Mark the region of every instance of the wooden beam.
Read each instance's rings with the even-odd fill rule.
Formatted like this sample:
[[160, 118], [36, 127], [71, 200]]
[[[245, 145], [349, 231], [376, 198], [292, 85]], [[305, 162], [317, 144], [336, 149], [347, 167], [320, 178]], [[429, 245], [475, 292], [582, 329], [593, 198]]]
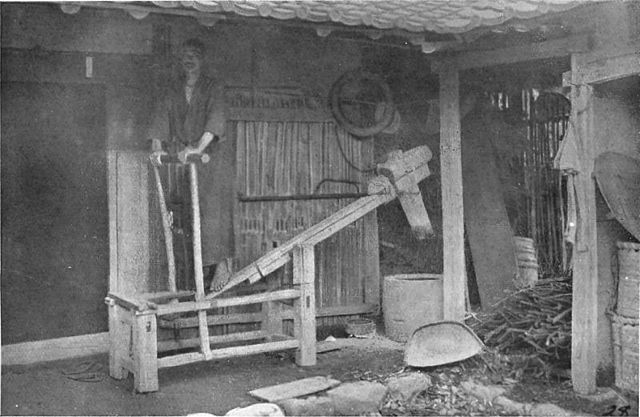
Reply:
[[[208, 294], [207, 299], [213, 298], [245, 281], [254, 283], [268, 275], [288, 262], [290, 258], [289, 254], [295, 246], [302, 244], [316, 245], [367, 214], [381, 205], [395, 199], [397, 195], [406, 192], [412, 192], [412, 185], [429, 176], [428, 161], [432, 158], [427, 146], [421, 146], [405, 152], [394, 160], [394, 163], [403, 168], [402, 173], [388, 174], [392, 178], [382, 175], [373, 178], [368, 185], [368, 196], [359, 199], [338, 211], [332, 215], [302, 232], [280, 246], [268, 252], [233, 276], [221, 291]], [[410, 221], [414, 218], [409, 216]]]
[[185, 302], [170, 304], [157, 305], [156, 311], [159, 316], [169, 314], [187, 312], [191, 312], [199, 310], [207, 310], [215, 308], [231, 307], [235, 306], [264, 303], [262, 302], [292, 299], [300, 297], [300, 291], [296, 289], [287, 289], [283, 290], [241, 296], [189, 302]]
[[[377, 207], [396, 198], [394, 193], [389, 193], [364, 197], [345, 207], [319, 223], [313, 226], [269, 252], [251, 264], [236, 273], [222, 291], [225, 291], [247, 280], [252, 284], [286, 264], [290, 259], [290, 252], [294, 246], [304, 242], [317, 243], [336, 233], [345, 226], [355, 221]], [[210, 299], [218, 296], [221, 292], [208, 294], [205, 298]]]
[[[205, 298], [205, 291], [203, 277], [202, 250], [201, 245], [201, 225], [199, 200], [197, 167], [195, 163], [189, 163], [188, 167], [190, 178], [190, 184], [192, 228], [193, 263], [196, 292], [195, 297], [197, 303]], [[205, 310], [198, 310], [200, 345], [201, 351], [207, 360], [211, 358], [211, 353], [209, 339], [209, 332], [207, 322], [207, 314]]]
[[294, 310], [296, 315], [295, 320], [294, 331], [296, 338], [300, 341], [300, 345], [296, 353], [296, 363], [301, 366], [312, 366], [316, 364], [316, 334], [315, 295], [314, 282], [315, 284], [315, 257], [314, 246], [310, 244], [304, 244], [294, 247], [293, 253], [293, 284], [300, 287], [300, 297], [294, 301]]
[[640, 75], [640, 55], [637, 51], [628, 55], [608, 58], [591, 62], [582, 66], [576, 71], [578, 71], [572, 79], [572, 83], [583, 84], [595, 84], [602, 83], [634, 75]]
[[574, 54], [571, 59], [571, 71], [573, 78], [571, 96], [571, 119], [575, 126], [580, 171], [576, 176], [575, 182], [578, 199], [578, 232], [574, 249], [572, 316], [572, 360], [571, 373], [574, 390], [581, 394], [590, 394], [596, 391], [597, 347], [598, 292], [597, 243], [595, 185], [593, 175], [595, 153], [594, 148], [594, 125], [593, 90], [592, 86], [578, 83], [577, 75], [584, 67], [584, 57]]
[[[468, 69], [510, 64], [527, 61], [559, 57], [567, 56], [577, 52], [584, 52], [589, 50], [591, 42], [589, 35], [576, 35], [565, 38], [543, 42], [529, 44], [501, 49], [466, 52], [459, 54], [447, 59], [455, 67], [460, 71]], [[436, 63], [434, 67], [434, 72], [442, 72], [440, 64]]]
[[[284, 340], [279, 341], [250, 345], [232, 347], [212, 350], [212, 359], [216, 360], [240, 356], [246, 356], [261, 353], [291, 349], [297, 348], [299, 344], [297, 340]], [[192, 352], [158, 359], [158, 368], [163, 368], [177, 366], [190, 363], [198, 362], [204, 360], [204, 355], [198, 352]]]
[[142, 393], [155, 391], [159, 390], [157, 360], [157, 324], [155, 314], [139, 314], [135, 316], [133, 332], [133, 359], [134, 387], [136, 391]]
[[[218, 344], [235, 342], [259, 340], [264, 338], [268, 335], [263, 330], [258, 330], [256, 331], [238, 332], [225, 335], [209, 336], [209, 344]], [[158, 341], [158, 352], [163, 352], [196, 347], [200, 345], [200, 338], [191, 338], [187, 339], [182, 339]]]
[[461, 126], [459, 106], [459, 75], [456, 68], [450, 65], [442, 68], [440, 75], [440, 147], [442, 204], [443, 262], [443, 292], [444, 320], [463, 321], [465, 313], [465, 295], [466, 279], [464, 245], [464, 222], [461, 155]]

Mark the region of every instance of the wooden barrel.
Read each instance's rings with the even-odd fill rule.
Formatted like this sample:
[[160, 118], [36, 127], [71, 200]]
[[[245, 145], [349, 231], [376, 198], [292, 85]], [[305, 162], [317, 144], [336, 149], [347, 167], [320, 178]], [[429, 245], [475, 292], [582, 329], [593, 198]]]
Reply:
[[385, 277], [383, 285], [383, 311], [386, 336], [394, 341], [405, 342], [417, 328], [443, 319], [443, 297], [442, 276], [433, 274], [399, 274]]
[[534, 286], [538, 279], [538, 274], [539, 266], [537, 260], [537, 253], [533, 239], [519, 236], [513, 238], [516, 249], [516, 254], [519, 273], [516, 282], [516, 288], [522, 288]]
[[616, 312], [624, 317], [639, 318], [639, 312], [640, 271], [640, 244], [628, 242], [617, 242], [618, 254], [618, 264], [619, 268], [618, 275], [617, 303]]

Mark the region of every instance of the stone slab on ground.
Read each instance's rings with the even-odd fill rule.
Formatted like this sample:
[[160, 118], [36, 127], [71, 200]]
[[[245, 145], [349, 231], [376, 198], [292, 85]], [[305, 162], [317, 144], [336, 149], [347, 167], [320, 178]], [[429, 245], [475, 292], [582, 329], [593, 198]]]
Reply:
[[336, 415], [359, 415], [371, 413], [377, 413], [382, 404], [387, 391], [386, 387], [380, 383], [365, 381], [356, 381], [358, 382], [346, 383], [341, 385], [328, 391], [327, 395], [333, 402], [335, 409]]
[[257, 398], [271, 402], [276, 402], [284, 399], [305, 396], [329, 389], [340, 384], [340, 381], [330, 378], [322, 376], [316, 376], [285, 383], [257, 389], [250, 391], [249, 394]]
[[419, 372], [412, 372], [391, 377], [386, 381], [387, 389], [387, 396], [393, 399], [409, 402], [413, 400], [420, 392], [424, 391], [430, 387], [432, 382], [429, 375]]
[[282, 408], [287, 416], [331, 416], [336, 414], [335, 406], [331, 398], [324, 396], [312, 396], [304, 399], [296, 398], [287, 399], [279, 402], [280, 407]]

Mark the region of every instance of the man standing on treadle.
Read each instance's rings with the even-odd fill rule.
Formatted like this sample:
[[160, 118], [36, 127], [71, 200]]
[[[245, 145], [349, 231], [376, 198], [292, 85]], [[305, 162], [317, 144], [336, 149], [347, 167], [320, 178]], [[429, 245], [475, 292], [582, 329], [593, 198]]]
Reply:
[[169, 85], [163, 99], [159, 104], [152, 121], [150, 133], [152, 153], [164, 153], [163, 144], [173, 143], [173, 149], [181, 149], [178, 153], [179, 159], [184, 162], [189, 154], [210, 153], [211, 162], [199, 166], [199, 189], [201, 221], [202, 258], [205, 283], [210, 282], [210, 291], [221, 290], [229, 280], [231, 267], [230, 253], [233, 247], [229, 243], [232, 232], [230, 217], [223, 214], [229, 213], [230, 207], [228, 199], [216, 192], [219, 188], [220, 182], [230, 182], [229, 177], [221, 176], [216, 167], [216, 163], [220, 158], [222, 143], [225, 139], [225, 109], [223, 85], [203, 73], [204, 45], [199, 39], [187, 39], [182, 46], [180, 77]]

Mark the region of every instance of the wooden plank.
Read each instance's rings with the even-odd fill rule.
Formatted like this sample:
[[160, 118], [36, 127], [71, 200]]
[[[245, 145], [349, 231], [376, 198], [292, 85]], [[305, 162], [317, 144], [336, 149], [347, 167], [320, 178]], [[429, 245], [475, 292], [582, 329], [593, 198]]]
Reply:
[[175, 313], [203, 310], [261, 303], [268, 301], [284, 300], [298, 298], [300, 295], [300, 291], [296, 289], [286, 289], [282, 290], [241, 296], [191, 302], [183, 302], [175, 304], [168, 304], [158, 305], [156, 310], [158, 315], [163, 315]]
[[158, 368], [164, 368], [178, 366], [196, 362], [204, 361], [206, 360], [204, 354], [200, 352], [191, 352], [187, 353], [171, 356], [160, 358], [158, 360]]
[[[378, 229], [377, 210], [374, 210], [363, 217], [363, 236], [361, 242], [364, 256], [361, 262], [361, 266], [364, 276], [364, 303], [376, 306], [376, 313], [380, 311], [381, 307], [380, 297], [381, 291], [380, 263], [379, 256], [379, 240]], [[374, 141], [361, 142], [362, 166], [373, 166], [374, 162]], [[372, 172], [369, 176], [373, 176]]]
[[[229, 324], [237, 324], [256, 323], [261, 321], [263, 317], [262, 313], [231, 313], [227, 314], [223, 314], [207, 315], [207, 322], [208, 326], [213, 326]], [[159, 320], [159, 324], [161, 328], [173, 328], [177, 329], [197, 327], [199, 322], [197, 317], [185, 317], [172, 320], [167, 320], [160, 317]]]
[[626, 77], [640, 74], [640, 54], [636, 51], [627, 55], [615, 57], [605, 58], [601, 60], [591, 62], [580, 67], [573, 78], [573, 82], [580, 84], [595, 84], [602, 83]]
[[[268, 334], [260, 329], [256, 331], [240, 332], [232, 333], [225, 335], [209, 336], [209, 344], [218, 344], [236, 342], [257, 340], [265, 338]], [[162, 352], [199, 346], [200, 342], [200, 338], [188, 338], [190, 339], [167, 340], [158, 342], [158, 351]]]
[[294, 301], [294, 310], [296, 314], [295, 325], [295, 334], [300, 343], [299, 347], [296, 353], [296, 363], [301, 366], [311, 366], [316, 364], [316, 321], [315, 310], [316, 306], [315, 297], [315, 259], [314, 246], [309, 244], [294, 246], [293, 257], [293, 273], [294, 285], [299, 285], [300, 289], [300, 297]]
[[286, 383], [257, 389], [250, 391], [249, 394], [259, 399], [270, 402], [274, 402], [286, 399], [299, 397], [321, 392], [339, 385], [340, 381], [330, 378], [322, 376], [316, 376]]
[[[269, 334], [282, 334], [283, 332], [282, 310], [283, 310], [281, 303], [274, 301], [269, 301], [262, 304], [262, 329]], [[269, 291], [275, 291], [277, 283], [272, 277], [267, 283]]]
[[[595, 183], [592, 177], [595, 157], [594, 144], [594, 111], [593, 88], [589, 85], [580, 85], [575, 81], [571, 91], [571, 118], [575, 124], [578, 153], [581, 170], [575, 177], [578, 199], [578, 231], [574, 252], [572, 314], [572, 359], [571, 373], [574, 390], [581, 394], [590, 394], [596, 391], [597, 350], [598, 342], [597, 332], [598, 312], [598, 281]], [[573, 55], [571, 61], [571, 72], [577, 76], [583, 67], [584, 57]]]
[[518, 275], [517, 251], [514, 241], [514, 235], [509, 220], [503, 195], [503, 185], [500, 179], [497, 163], [491, 141], [495, 131], [487, 125], [481, 110], [475, 109], [463, 121], [462, 147], [464, 222], [471, 251], [478, 290], [482, 307], [487, 310], [510, 292], [516, 290], [514, 278]]
[[290, 340], [285, 340], [270, 342], [259, 344], [226, 348], [213, 351], [213, 359], [221, 359], [239, 356], [246, 356], [261, 353], [291, 349], [295, 349], [299, 346], [299, 342], [297, 340], [289, 339]]
[[159, 390], [157, 359], [157, 331], [156, 316], [153, 314], [145, 314], [141, 315], [136, 315], [134, 322], [133, 337], [133, 360], [134, 386], [135, 390], [142, 393], [155, 391]]
[[[198, 191], [198, 182], [197, 167], [195, 163], [190, 163], [188, 166], [190, 178], [190, 188], [192, 215], [192, 233], [193, 255], [193, 263], [196, 291], [196, 301], [202, 300], [205, 295], [203, 276], [202, 251], [201, 244], [200, 205]], [[209, 342], [209, 332], [207, 322], [207, 313], [203, 310], [198, 311], [200, 345], [201, 351], [204, 355], [206, 359], [209, 359], [211, 354]]]
[[195, 291], [185, 290], [179, 291], [167, 291], [147, 293], [143, 293], [137, 294], [136, 299], [148, 301], [154, 303], [160, 303], [182, 298], [191, 297], [195, 295]]
[[118, 280], [119, 275], [118, 264], [118, 244], [119, 240], [118, 231], [118, 200], [117, 195], [118, 179], [117, 164], [118, 151], [107, 150], [107, 173], [109, 230], [109, 246], [112, 250], [109, 250], [109, 291], [119, 291]]
[[115, 161], [115, 183], [116, 192], [115, 203], [116, 207], [109, 208], [115, 210], [117, 231], [114, 236], [117, 240], [112, 248], [110, 256], [116, 256], [111, 262], [118, 262], [115, 288], [123, 294], [133, 294], [137, 292], [148, 291], [149, 251], [148, 232], [148, 189], [147, 152], [121, 151], [116, 154]]
[[[375, 314], [379, 308], [379, 304], [368, 303], [366, 304], [356, 304], [341, 306], [337, 306], [321, 307], [316, 309], [316, 317], [351, 316], [366, 314]], [[207, 320], [208, 326], [212, 326], [228, 324], [239, 324], [258, 323], [263, 320], [263, 314], [258, 312], [253, 313], [242, 313], [215, 315], [208, 315]], [[190, 328], [197, 327], [199, 322], [197, 317], [191, 317], [181, 318], [174, 320], [164, 320], [161, 315], [159, 322], [161, 328]], [[285, 309], [281, 312], [283, 320], [289, 320], [294, 318], [294, 312], [290, 309]]]
[[459, 75], [456, 67], [445, 67], [440, 74], [440, 143], [441, 177], [443, 246], [443, 292], [444, 320], [463, 321], [465, 313], [465, 298], [466, 276], [464, 250], [464, 222], [461, 147], [460, 115], [459, 106]]
[[170, 291], [177, 291], [176, 280], [176, 266], [174, 253], [173, 234], [171, 227], [171, 215], [167, 208], [163, 186], [158, 167], [154, 166], [153, 168], [157, 195], [163, 229], [166, 254], [168, 266], [168, 287]]
[[123, 363], [125, 358], [129, 357], [130, 327], [125, 325], [120, 315], [128, 314], [132, 314], [116, 304], [115, 301], [109, 301], [109, 375], [115, 379], [124, 379], [127, 375], [127, 369]]
[[[511, 47], [501, 49], [474, 51], [461, 53], [454, 57], [450, 58], [450, 63], [460, 71], [468, 69], [510, 64], [528, 61], [567, 56], [576, 52], [584, 52], [589, 50], [591, 42], [589, 36], [585, 35], [574, 35], [566, 38]], [[435, 64], [434, 72], [443, 72], [439, 64]]]
[[123, 294], [114, 292], [110, 292], [106, 298], [106, 302], [109, 303], [112, 301], [129, 310], [144, 311], [148, 310], [152, 307], [148, 303], [135, 297], [131, 297]]

